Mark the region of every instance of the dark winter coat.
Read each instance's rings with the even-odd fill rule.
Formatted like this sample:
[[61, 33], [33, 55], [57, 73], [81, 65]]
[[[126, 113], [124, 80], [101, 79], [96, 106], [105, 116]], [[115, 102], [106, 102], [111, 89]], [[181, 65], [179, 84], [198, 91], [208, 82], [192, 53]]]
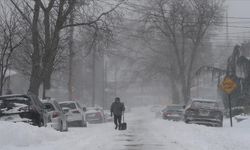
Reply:
[[117, 116], [121, 116], [123, 111], [125, 110], [124, 104], [120, 102], [113, 102], [111, 106], [111, 114], [113, 114]]

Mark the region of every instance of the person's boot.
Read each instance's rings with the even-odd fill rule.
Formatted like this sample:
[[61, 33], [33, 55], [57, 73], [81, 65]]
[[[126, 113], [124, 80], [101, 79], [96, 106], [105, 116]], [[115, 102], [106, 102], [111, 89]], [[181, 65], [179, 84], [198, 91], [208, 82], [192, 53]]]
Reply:
[[118, 126], [116, 124], [115, 128], [116, 130]]

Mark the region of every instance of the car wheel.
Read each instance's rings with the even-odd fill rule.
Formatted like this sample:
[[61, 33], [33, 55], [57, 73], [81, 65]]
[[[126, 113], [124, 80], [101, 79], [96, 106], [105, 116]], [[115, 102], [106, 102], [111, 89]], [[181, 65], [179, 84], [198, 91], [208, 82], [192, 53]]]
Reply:
[[44, 122], [43, 119], [39, 119], [38, 127], [39, 125], [39, 127], [43, 127], [44, 126]]
[[78, 127], [84, 127], [84, 123], [81, 119], [78, 123]]
[[60, 128], [59, 131], [62, 132], [63, 132], [63, 122], [61, 120], [60, 124]]

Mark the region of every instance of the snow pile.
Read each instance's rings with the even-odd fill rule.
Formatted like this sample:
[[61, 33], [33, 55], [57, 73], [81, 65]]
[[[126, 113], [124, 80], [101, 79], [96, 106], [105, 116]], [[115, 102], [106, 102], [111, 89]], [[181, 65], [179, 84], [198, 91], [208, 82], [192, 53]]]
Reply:
[[[231, 127], [220, 128], [208, 127], [200, 125], [186, 125], [185, 123], [177, 122], [179, 123], [166, 121], [165, 124], [162, 120], [158, 120], [158, 121], [153, 123], [154, 126], [159, 128], [158, 129], [157, 133], [162, 134], [157, 137], [165, 137], [161, 139], [166, 142], [169, 146], [174, 148], [174, 150], [183, 150], [185, 146], [187, 150], [197, 150], [249, 150], [250, 146], [248, 142], [250, 138], [249, 131], [250, 124], [248, 121], [248, 128], [229, 128]], [[161, 124], [161, 127], [158, 125]]]
[[224, 123], [224, 127], [208, 127], [203, 125], [189, 124], [182, 122], [169, 121], [160, 119], [154, 119], [152, 114], [148, 113], [150, 111], [142, 110], [138, 109], [136, 113], [137, 117], [132, 118], [142, 121], [148, 120], [143, 124], [142, 124], [140, 128], [136, 128], [135, 131], [143, 127], [145, 132], [139, 134], [139, 139], [143, 141], [145, 149], [148, 149], [145, 144], [160, 145], [166, 149], [179, 150], [250, 150], [250, 146], [249, 142], [250, 136], [249, 132], [250, 130], [250, 118], [238, 123], [234, 120], [234, 125], [231, 129], [229, 119], [225, 119]]
[[230, 127], [228, 118], [225, 121], [225, 125], [223, 128], [217, 127], [209, 127], [201, 125], [190, 124], [186, 124], [183, 122], [177, 122], [162, 120], [160, 119], [152, 123], [152, 127], [156, 130], [151, 134], [161, 134], [154, 137], [161, 137], [159, 140], [166, 143], [167, 147], [171, 147], [175, 150], [184, 150], [182, 149], [191, 150], [249, 150], [250, 148], [249, 142], [250, 136], [249, 132], [250, 130], [250, 119], [248, 119], [238, 123], [234, 122], [234, 127], [232, 128]]
[[68, 149], [81, 150], [86, 149], [91, 150], [95, 150], [104, 149], [111, 150], [119, 146], [114, 142], [116, 137], [119, 133], [119, 131], [115, 131], [112, 123], [108, 123], [96, 125], [90, 125], [86, 128], [70, 128], [68, 132], [58, 132], [51, 128], [41, 128], [33, 126], [23, 123], [15, 123], [0, 121], [0, 150], [43, 150], [70, 150]]
[[27, 146], [40, 144], [44, 143], [48, 141], [55, 141], [60, 137], [60, 133], [55, 131], [55, 130], [47, 128], [41, 128], [29, 125], [30, 124], [22, 123], [14, 123], [10, 122], [0, 121], [0, 133], [1, 131], [0, 140], [0, 149], [7, 149], [6, 147], [10, 146], [15, 147], [25, 147]]

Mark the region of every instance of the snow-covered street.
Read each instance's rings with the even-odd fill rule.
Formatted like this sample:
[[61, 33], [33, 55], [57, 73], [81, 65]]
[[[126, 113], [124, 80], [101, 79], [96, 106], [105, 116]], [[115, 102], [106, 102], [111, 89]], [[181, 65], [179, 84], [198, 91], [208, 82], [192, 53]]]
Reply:
[[250, 146], [249, 142], [250, 136], [250, 119], [248, 119], [239, 123], [234, 122], [234, 126], [232, 129], [229, 125], [229, 121], [225, 119], [225, 126], [222, 128], [208, 127], [199, 125], [187, 124], [180, 122], [173, 122], [155, 118], [153, 113], [147, 108], [137, 108], [132, 110], [132, 112], [126, 114], [125, 119], [128, 125], [128, 129], [124, 131], [115, 130], [112, 122], [101, 124], [91, 124], [86, 128], [70, 128], [68, 132], [58, 132], [49, 128], [40, 128], [21, 123], [13, 124], [15, 123], [0, 122], [0, 149], [5, 150], [70, 150], [68, 149], [77, 150], [154, 150], [172, 149], [177, 150], [249, 150]]

